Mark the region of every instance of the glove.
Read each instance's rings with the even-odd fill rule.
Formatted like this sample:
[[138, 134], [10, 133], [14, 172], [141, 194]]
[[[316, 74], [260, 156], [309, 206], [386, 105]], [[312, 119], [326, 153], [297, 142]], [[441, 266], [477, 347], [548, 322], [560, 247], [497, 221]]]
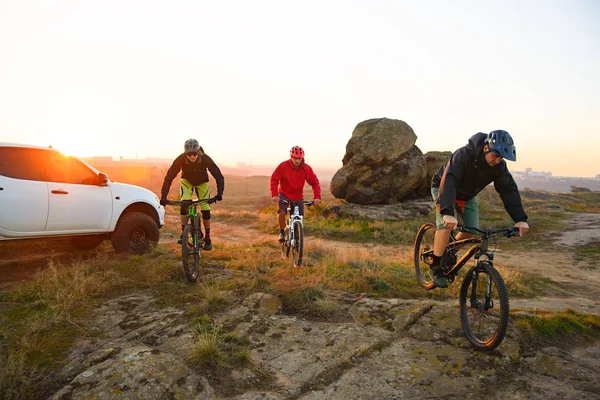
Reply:
[[215, 197], [215, 200], [218, 201], [222, 201], [223, 199], [222, 195], [221, 194], [217, 194]]
[[169, 204], [169, 200], [168, 199], [163, 197], [163, 198], [160, 199], [160, 204], [163, 206], [167, 206]]

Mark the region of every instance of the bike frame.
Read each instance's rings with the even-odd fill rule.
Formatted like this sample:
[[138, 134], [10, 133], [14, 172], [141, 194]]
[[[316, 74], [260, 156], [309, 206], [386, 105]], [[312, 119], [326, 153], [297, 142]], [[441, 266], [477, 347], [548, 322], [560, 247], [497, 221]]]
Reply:
[[[493, 267], [494, 252], [488, 252], [488, 244], [489, 240], [494, 234], [505, 231], [505, 229], [493, 230], [488, 229], [484, 230], [475, 229], [482, 235], [480, 237], [457, 240], [452, 238], [446, 249], [454, 249], [466, 244], [474, 244], [466, 252], [456, 263], [452, 268], [445, 272], [445, 276], [449, 279], [453, 280], [462, 267], [474, 256], [478, 266], [480, 262], [479, 260], [483, 255]], [[476, 296], [477, 290], [477, 277], [479, 273], [476, 268], [473, 272], [473, 282], [469, 299], [471, 307], [478, 307]], [[491, 298], [492, 286], [492, 279], [488, 276], [486, 287], [485, 301], [483, 305], [485, 310], [491, 309], [494, 305]], [[509, 235], [516, 233], [514, 227]]]
[[[201, 240], [198, 240], [198, 236], [202, 235], [201, 226], [199, 220], [199, 216], [197, 211], [197, 207], [200, 201], [195, 202], [193, 200], [188, 207], [188, 213], [186, 223], [187, 224], [191, 223], [195, 229], [195, 233], [193, 237], [194, 252], [199, 252], [200, 244]], [[183, 205], [188, 201], [182, 201]]]
[[479, 259], [482, 255], [486, 255], [488, 259], [493, 260], [493, 254], [489, 255], [487, 252], [487, 239], [485, 245], [486, 251], [483, 251], [484, 244], [481, 238], [467, 238], [469, 239], [456, 240], [452, 241], [448, 244], [447, 248], [452, 249], [463, 245], [470, 244], [474, 244], [466, 252], [456, 263], [452, 268], [448, 270], [445, 274], [448, 277], [454, 277], [467, 262], [475, 255], [475, 259]]
[[[457, 260], [456, 264], [447, 271], [446, 271], [445, 276], [452, 279], [468, 261], [473, 257], [478, 261], [483, 255], [493, 266], [494, 252], [488, 252], [488, 243], [490, 238], [494, 235], [501, 232], [505, 232], [506, 228], [498, 229], [489, 229], [483, 230], [475, 228], [462, 227], [468, 232], [469, 229], [475, 230], [481, 234], [481, 236], [477, 237], [458, 240], [451, 238], [451, 239], [447, 246], [447, 249], [455, 249], [464, 245], [473, 244], [459, 260]], [[514, 227], [512, 232], [516, 232]]]
[[[506, 286], [501, 275], [493, 266], [495, 248], [489, 249], [489, 239], [495, 240], [495, 236], [501, 233], [507, 238], [518, 235], [519, 229], [515, 227], [495, 229], [481, 229], [473, 227], [467, 227], [461, 224], [457, 227], [457, 231], [473, 234], [475, 237], [456, 240], [455, 231], [451, 231], [449, 240], [444, 253], [444, 275], [449, 281], [453, 281], [463, 266], [474, 257], [475, 263], [465, 276], [460, 289], [459, 300], [461, 323], [467, 338], [477, 349], [487, 351], [492, 350], [500, 344], [505, 336], [509, 321], [509, 301]], [[422, 225], [417, 234], [414, 257], [416, 275], [420, 285], [427, 290], [435, 289], [436, 285], [432, 275], [433, 247], [431, 240], [430, 232], [436, 232], [434, 223], [427, 223]], [[469, 246], [461, 257], [457, 260], [457, 249], [465, 245]], [[429, 266], [429, 280], [424, 273], [425, 266]], [[497, 312], [490, 313], [491, 308]]]
[[195, 233], [193, 236], [194, 254], [199, 254], [202, 243], [203, 234], [202, 231], [202, 227], [197, 209], [197, 206], [201, 203], [206, 203], [210, 204], [215, 202], [214, 198], [208, 198], [210, 199], [188, 200], [171, 201], [170, 204], [175, 205], [188, 205], [188, 213], [186, 216], [186, 225], [193, 225]]
[[[302, 265], [302, 259], [304, 252], [303, 219], [303, 215], [300, 214], [300, 205], [304, 204], [309, 207], [313, 205], [313, 201], [309, 201], [301, 200], [293, 201], [286, 199], [279, 200], [287, 205], [286, 210], [288, 215], [287, 224], [285, 228], [286, 236], [287, 236], [281, 247], [282, 253], [285, 257], [289, 257], [291, 251], [294, 268]], [[296, 230], [300, 235], [298, 238]]]
[[295, 244], [295, 232], [294, 225], [298, 224], [303, 227], [303, 216], [299, 214], [299, 206], [297, 205], [294, 206], [294, 214], [291, 213], [291, 206], [292, 202], [288, 202], [287, 206], [287, 210], [289, 217], [287, 222], [288, 234], [288, 246], [292, 248]]
[[[216, 198], [207, 198], [209, 199], [169, 201], [170, 205], [179, 205], [183, 207], [187, 206], [188, 210], [185, 220], [184, 229], [182, 233], [182, 251], [183, 269], [187, 279], [192, 282], [196, 282], [199, 275], [199, 262], [201, 255], [201, 251], [203, 243], [203, 236], [202, 227], [197, 209], [198, 204], [205, 202], [209, 204], [216, 202]], [[190, 265], [190, 256], [193, 256], [193, 266]], [[191, 244], [187, 241], [191, 239]]]

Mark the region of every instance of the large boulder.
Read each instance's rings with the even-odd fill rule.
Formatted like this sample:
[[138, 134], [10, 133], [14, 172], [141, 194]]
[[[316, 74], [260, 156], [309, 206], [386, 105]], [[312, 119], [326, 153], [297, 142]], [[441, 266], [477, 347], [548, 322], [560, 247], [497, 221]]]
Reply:
[[411, 196], [412, 192], [419, 187], [426, 174], [425, 161], [423, 154], [415, 144], [417, 137], [411, 127], [403, 121], [385, 118], [379, 118], [361, 122], [356, 126], [349, 141], [346, 146], [346, 153], [342, 161], [344, 166], [337, 171], [330, 183], [330, 190], [334, 196], [356, 204], [388, 204], [395, 203]]
[[439, 168], [449, 160], [453, 152], [447, 151], [431, 151], [424, 155], [426, 166], [426, 173], [425, 177], [421, 183], [416, 191], [416, 198], [425, 197], [431, 197], [430, 188], [431, 184], [431, 180], [433, 176], [439, 169]]

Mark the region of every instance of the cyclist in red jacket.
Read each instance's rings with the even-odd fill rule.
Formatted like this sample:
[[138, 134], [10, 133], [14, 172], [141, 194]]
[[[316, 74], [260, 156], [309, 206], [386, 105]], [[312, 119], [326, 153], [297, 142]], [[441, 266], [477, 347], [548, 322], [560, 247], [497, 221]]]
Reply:
[[274, 202], [279, 202], [278, 221], [280, 231], [279, 242], [285, 241], [284, 231], [285, 225], [285, 219], [287, 212], [287, 205], [280, 200], [300, 201], [299, 206], [300, 215], [304, 214], [303, 199], [303, 190], [305, 182], [312, 186], [314, 203], [317, 204], [321, 202], [321, 192], [320, 183], [316, 175], [311, 167], [304, 162], [304, 150], [298, 146], [294, 146], [290, 151], [290, 159], [281, 163], [275, 170], [272, 175], [270, 181], [270, 191]]

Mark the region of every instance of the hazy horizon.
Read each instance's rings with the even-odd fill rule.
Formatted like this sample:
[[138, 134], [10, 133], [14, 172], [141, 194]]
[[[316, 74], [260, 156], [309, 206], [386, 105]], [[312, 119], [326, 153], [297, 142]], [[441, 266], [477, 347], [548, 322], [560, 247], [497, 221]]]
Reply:
[[[121, 159], [108, 156], [91, 156], [89, 157], [82, 157], [85, 161], [91, 162], [95, 161], [100, 163], [97, 165], [103, 165], [104, 159], [110, 158], [112, 162], [117, 163], [121, 162], [125, 163], [134, 162], [139, 162], [152, 164], [160, 161], [160, 166], [169, 167], [173, 161], [171, 158], [163, 158], [159, 157], [147, 158], [135, 158], [131, 159], [125, 158]], [[272, 171], [276, 168], [279, 162], [272, 164], [248, 164], [242, 161], [240, 161], [234, 164], [219, 164], [218, 167], [223, 168], [241, 170], [245, 169], [251, 172], [253, 170], [265, 170], [268, 171], [261, 175], [270, 175]], [[545, 172], [552, 172], [552, 178], [559, 178], [563, 177], [567, 178], [571, 177], [575, 178], [596, 179], [596, 175], [590, 176], [568, 175], [558, 175], [553, 173], [553, 171], [542, 171], [533, 169], [532, 172], [536, 173]], [[330, 173], [334, 173], [342, 167], [340, 160], [340, 165], [336, 167], [324, 166], [318, 166], [311, 165], [316, 171], [326, 171]], [[512, 172], [517, 172], [521, 173], [525, 172], [525, 169], [521, 170], [510, 168], [510, 161], [509, 163], [509, 170]], [[535, 178], [535, 175], [531, 177]]]
[[509, 130], [516, 141], [518, 160], [508, 166], [512, 170], [552, 171], [553, 175], [591, 177], [600, 174], [600, 113], [600, 3], [594, 0], [460, 1], [449, 3], [439, 0], [413, 1], [307, 1], [300, 4], [274, 1], [232, 2], [184, 1], [171, 4], [152, 0], [82, 2], [75, 0], [27, 0], [1, 3], [0, 20], [0, 141], [52, 146], [70, 155], [175, 159], [187, 138], [195, 137], [218, 164], [274, 165], [286, 159], [292, 145], [305, 147], [307, 163], [316, 168], [339, 168], [354, 127], [364, 120], [384, 117], [403, 120], [412, 127], [418, 138], [416, 144], [422, 151], [453, 151], [466, 144], [471, 134], [499, 129]]

